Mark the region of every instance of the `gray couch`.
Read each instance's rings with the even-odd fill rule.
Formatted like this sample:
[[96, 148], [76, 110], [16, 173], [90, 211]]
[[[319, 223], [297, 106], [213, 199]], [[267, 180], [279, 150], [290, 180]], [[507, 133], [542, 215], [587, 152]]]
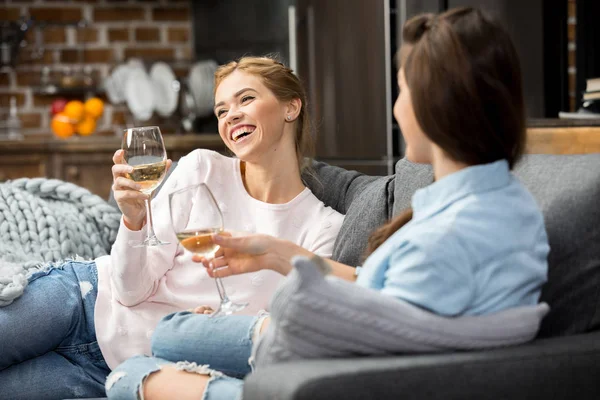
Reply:
[[[246, 378], [243, 400], [284, 399], [521, 399], [600, 399], [600, 154], [570, 156], [546, 155], [527, 155], [518, 165], [515, 172], [537, 199], [544, 213], [551, 249], [549, 257], [549, 277], [541, 298], [551, 306], [551, 311], [543, 322], [538, 339], [528, 344], [509, 348], [475, 352], [379, 358], [354, 358], [304, 361], [277, 365], [260, 369]], [[374, 228], [408, 206], [415, 190], [432, 182], [431, 168], [402, 160], [397, 164], [395, 176], [373, 178], [318, 163], [314, 165], [319, 181], [307, 176], [310, 188], [327, 204], [347, 215], [336, 243], [333, 257], [350, 265], [360, 265], [368, 234]]]

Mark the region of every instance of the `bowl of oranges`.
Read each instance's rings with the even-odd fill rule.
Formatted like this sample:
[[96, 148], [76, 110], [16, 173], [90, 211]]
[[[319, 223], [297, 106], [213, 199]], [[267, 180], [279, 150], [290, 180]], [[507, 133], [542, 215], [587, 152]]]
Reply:
[[74, 100], [68, 101], [64, 99], [57, 99], [52, 103], [51, 110], [52, 115], [51, 128], [54, 135], [62, 139], [65, 139], [77, 134], [81, 136], [88, 136], [95, 132], [98, 118], [102, 115], [104, 108], [104, 102], [100, 99], [96, 97], [91, 97], [84, 102], [79, 100]]

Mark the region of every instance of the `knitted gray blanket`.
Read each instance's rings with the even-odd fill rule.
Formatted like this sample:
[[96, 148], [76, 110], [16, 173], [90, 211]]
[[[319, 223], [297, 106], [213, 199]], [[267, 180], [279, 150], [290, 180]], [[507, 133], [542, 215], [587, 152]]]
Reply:
[[23, 178], [17, 180], [0, 183], [0, 307], [11, 303], [22, 294], [27, 284], [27, 277], [32, 273], [64, 259], [92, 259], [109, 253], [120, 223], [120, 213], [103, 199], [76, 185], [55, 179], [37, 178]]

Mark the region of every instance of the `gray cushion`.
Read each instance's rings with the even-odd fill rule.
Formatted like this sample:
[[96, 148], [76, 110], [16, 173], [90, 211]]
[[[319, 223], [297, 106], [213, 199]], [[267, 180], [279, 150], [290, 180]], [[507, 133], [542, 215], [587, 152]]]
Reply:
[[278, 288], [271, 301], [271, 323], [265, 334], [254, 349], [254, 358], [258, 367], [285, 361], [320, 358], [432, 352], [479, 349], [519, 344], [532, 340], [536, 335], [541, 320], [548, 311], [547, 304], [509, 309], [498, 313], [480, 316], [442, 317], [395, 298], [332, 276], [325, 277], [322, 271], [328, 267], [318, 256], [310, 260], [304, 257], [296, 257], [293, 261], [295, 268]]
[[[549, 279], [542, 292], [542, 300], [551, 305], [551, 311], [543, 321], [540, 336], [550, 336], [588, 332], [600, 328], [600, 244], [600, 154], [583, 155], [526, 155], [515, 168], [515, 173], [535, 197], [543, 212], [548, 233], [551, 250], [549, 257]], [[395, 175], [391, 182], [389, 177], [382, 177], [364, 184], [360, 193], [353, 196], [351, 205], [345, 204], [348, 212], [333, 253], [340, 261], [350, 265], [359, 265], [366, 245], [366, 239], [375, 227], [383, 223], [388, 218], [385, 214], [390, 211], [395, 215], [410, 205], [410, 200], [416, 189], [426, 186], [434, 179], [429, 165], [414, 164], [404, 159], [397, 162]], [[331, 168], [318, 170], [319, 174], [339, 176], [342, 181], [344, 174]], [[383, 199], [387, 199], [385, 212], [381, 212]], [[330, 191], [343, 190], [330, 184]]]
[[550, 245], [548, 281], [542, 290], [542, 300], [551, 305], [551, 311], [543, 322], [539, 336], [550, 336], [581, 333], [599, 329], [600, 325], [600, 153], [587, 155], [529, 155], [516, 168], [516, 174], [530, 190], [540, 205], [544, 215]]

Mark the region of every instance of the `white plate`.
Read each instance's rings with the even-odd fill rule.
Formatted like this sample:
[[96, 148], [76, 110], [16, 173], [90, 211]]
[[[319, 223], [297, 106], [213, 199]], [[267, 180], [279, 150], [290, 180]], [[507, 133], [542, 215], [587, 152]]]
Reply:
[[125, 83], [127, 80], [127, 76], [129, 73], [129, 66], [126, 64], [121, 64], [114, 68], [109, 77], [107, 77], [104, 84], [108, 99], [113, 104], [122, 104], [125, 100]]
[[194, 98], [199, 116], [207, 116], [211, 114], [214, 102], [213, 96], [214, 80], [214, 73], [219, 65], [214, 60], [207, 60], [196, 63], [190, 70], [189, 77], [189, 83], [190, 91]]
[[157, 62], [151, 67], [150, 74], [150, 78], [154, 86], [155, 94], [155, 109], [160, 116], [165, 117], [171, 116], [177, 108], [178, 100], [178, 91], [174, 85], [176, 81], [176, 77], [170, 66], [163, 62]]
[[145, 71], [140, 68], [134, 68], [127, 77], [127, 81], [125, 87], [125, 96], [128, 107], [136, 119], [140, 121], [146, 121], [150, 119], [154, 110], [155, 100], [154, 89], [151, 80]]

